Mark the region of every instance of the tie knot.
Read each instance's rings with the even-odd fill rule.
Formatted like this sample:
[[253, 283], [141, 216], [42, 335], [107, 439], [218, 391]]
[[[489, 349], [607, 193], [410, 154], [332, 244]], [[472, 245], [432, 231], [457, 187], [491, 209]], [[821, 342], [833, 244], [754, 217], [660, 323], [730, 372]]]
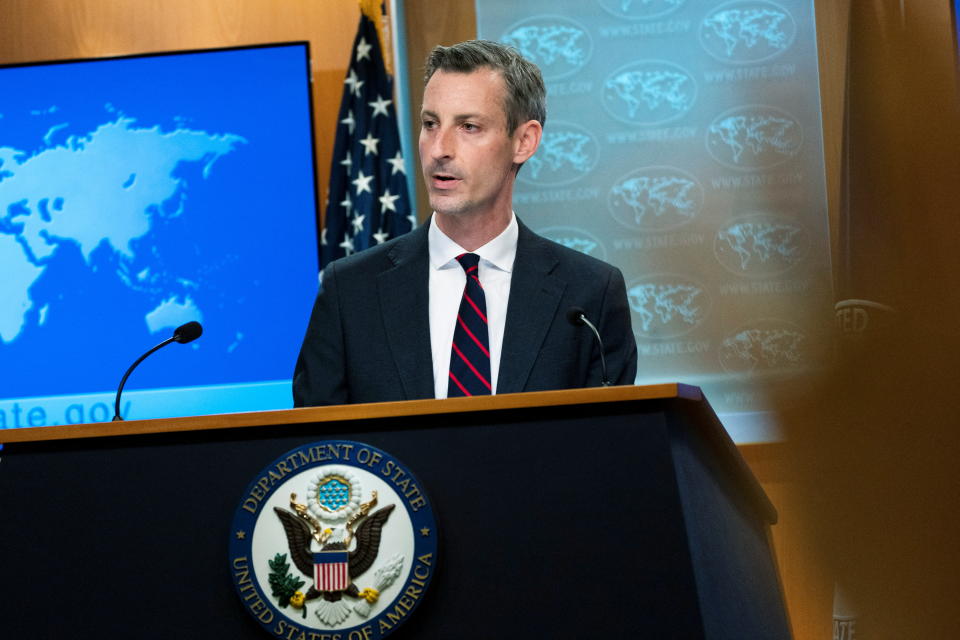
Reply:
[[476, 254], [472, 253], [465, 253], [460, 255], [456, 258], [466, 273], [470, 273], [476, 270], [479, 262], [480, 257]]

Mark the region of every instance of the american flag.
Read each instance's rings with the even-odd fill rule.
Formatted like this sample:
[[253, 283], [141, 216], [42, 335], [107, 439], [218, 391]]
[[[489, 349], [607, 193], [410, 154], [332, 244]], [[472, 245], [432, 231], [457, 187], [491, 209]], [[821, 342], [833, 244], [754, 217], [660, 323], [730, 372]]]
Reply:
[[350, 585], [349, 566], [349, 551], [322, 551], [313, 553], [315, 574], [314, 576], [315, 588], [320, 591], [340, 591], [345, 589]]
[[324, 227], [321, 238], [321, 268], [333, 260], [383, 242], [408, 231], [417, 223], [411, 207], [393, 97], [393, 80], [386, 72], [376, 26], [366, 14], [362, 13], [351, 55], [351, 62], [346, 76], [334, 149]]

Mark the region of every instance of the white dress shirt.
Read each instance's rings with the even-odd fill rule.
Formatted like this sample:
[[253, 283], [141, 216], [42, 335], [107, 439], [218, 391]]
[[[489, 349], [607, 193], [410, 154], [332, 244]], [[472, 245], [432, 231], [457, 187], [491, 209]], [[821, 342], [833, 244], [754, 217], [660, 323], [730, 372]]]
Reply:
[[[458, 311], [466, 281], [466, 274], [455, 258], [466, 251], [442, 232], [436, 224], [435, 216], [431, 216], [428, 238], [430, 268], [429, 273], [429, 320], [436, 398], [446, 398], [448, 393], [449, 369], [452, 344]], [[472, 252], [480, 256], [478, 276], [484, 291], [488, 321], [491, 374], [491, 387], [496, 390], [513, 266], [516, 254], [518, 235], [518, 225], [514, 214], [504, 231], [494, 239]]]

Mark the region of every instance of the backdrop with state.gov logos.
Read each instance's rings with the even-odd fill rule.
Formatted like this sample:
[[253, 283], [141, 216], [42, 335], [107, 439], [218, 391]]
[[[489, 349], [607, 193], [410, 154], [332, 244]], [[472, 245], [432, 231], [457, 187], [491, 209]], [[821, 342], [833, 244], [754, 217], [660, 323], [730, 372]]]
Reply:
[[514, 202], [516, 213], [542, 235], [618, 266], [624, 271], [639, 351], [638, 383], [678, 381], [701, 385], [737, 442], [777, 439], [761, 390], [765, 381], [789, 379], [823, 364], [828, 355], [833, 303], [813, 0], [580, 0], [512, 2], [508, 0], [477, 0], [478, 36], [512, 45], [541, 67], [548, 89], [548, 116], [541, 147], [520, 172]]

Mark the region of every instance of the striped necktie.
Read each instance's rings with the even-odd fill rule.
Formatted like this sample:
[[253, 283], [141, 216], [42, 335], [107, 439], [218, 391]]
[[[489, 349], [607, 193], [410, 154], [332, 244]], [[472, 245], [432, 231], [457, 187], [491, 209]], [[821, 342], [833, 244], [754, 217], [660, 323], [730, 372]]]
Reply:
[[451, 354], [448, 387], [448, 397], [454, 397], [478, 395], [490, 395], [492, 391], [491, 385], [489, 344], [485, 297], [483, 289], [478, 277], [479, 255], [466, 253], [456, 257], [466, 274], [466, 283], [457, 316]]

